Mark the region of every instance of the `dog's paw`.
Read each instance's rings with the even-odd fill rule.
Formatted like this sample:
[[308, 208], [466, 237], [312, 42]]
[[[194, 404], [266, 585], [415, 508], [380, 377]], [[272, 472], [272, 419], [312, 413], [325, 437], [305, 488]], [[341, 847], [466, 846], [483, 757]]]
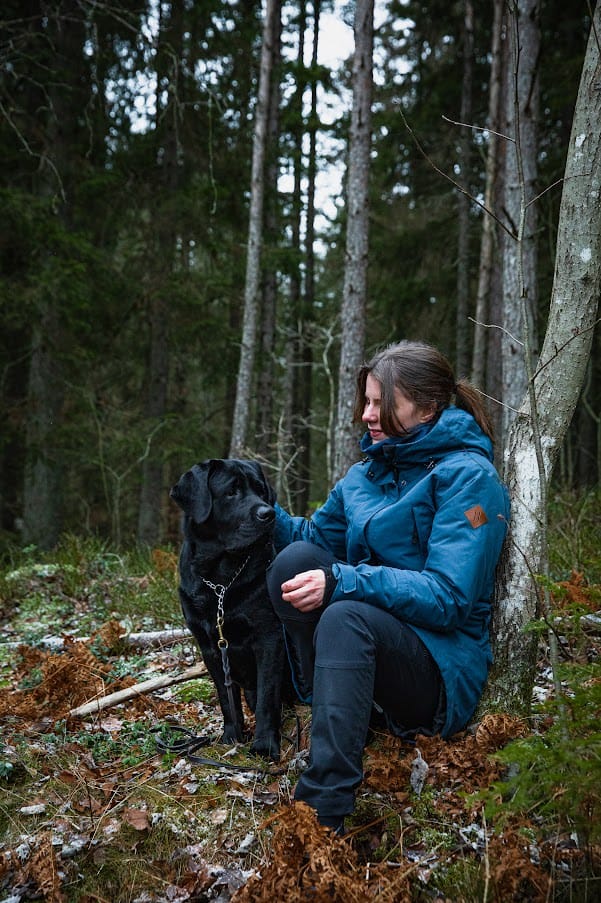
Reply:
[[226, 725], [220, 740], [221, 743], [229, 745], [236, 745], [238, 742], [243, 744], [249, 741], [250, 737], [248, 733], [242, 729], [232, 725]]
[[251, 753], [260, 757], [271, 760], [278, 763], [280, 759], [280, 743], [278, 737], [260, 737], [254, 739], [250, 749]]

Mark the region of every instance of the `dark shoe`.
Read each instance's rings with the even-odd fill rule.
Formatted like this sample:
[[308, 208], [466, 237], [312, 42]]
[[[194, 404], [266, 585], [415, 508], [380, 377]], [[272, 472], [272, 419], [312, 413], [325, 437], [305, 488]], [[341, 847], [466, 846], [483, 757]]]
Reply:
[[345, 833], [345, 824], [343, 816], [318, 816], [318, 821], [321, 825], [329, 828], [333, 831], [335, 835], [342, 837]]

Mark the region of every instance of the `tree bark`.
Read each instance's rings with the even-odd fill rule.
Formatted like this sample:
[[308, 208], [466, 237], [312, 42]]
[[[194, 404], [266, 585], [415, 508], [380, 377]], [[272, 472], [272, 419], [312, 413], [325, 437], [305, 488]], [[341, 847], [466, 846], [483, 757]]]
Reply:
[[537, 262], [536, 232], [537, 228], [536, 204], [532, 203], [536, 193], [538, 138], [539, 79], [538, 72], [540, 45], [539, 0], [511, 0], [508, 28], [509, 53], [507, 57], [504, 134], [513, 140], [506, 146], [503, 213], [514, 238], [503, 232], [502, 248], [503, 270], [503, 326], [502, 345], [503, 433], [504, 438], [527, 389], [527, 363], [524, 357], [525, 332], [529, 332], [531, 355], [536, 358]]
[[311, 91], [308, 159], [307, 165], [305, 257], [305, 279], [301, 310], [301, 327], [299, 349], [299, 364], [295, 386], [296, 408], [295, 440], [298, 453], [296, 472], [298, 476], [295, 497], [295, 512], [306, 514], [309, 506], [311, 467], [311, 430], [309, 425], [312, 406], [312, 381], [313, 359], [312, 328], [314, 320], [315, 290], [315, 228], [317, 157], [317, 133], [319, 125], [318, 102], [318, 49], [321, 9], [321, 0], [313, 0], [313, 38], [311, 64]]
[[259, 374], [258, 396], [260, 400], [257, 413], [257, 434], [262, 450], [272, 446], [274, 426], [274, 368], [278, 282], [278, 251], [280, 228], [279, 205], [278, 201], [280, 108], [281, 19], [276, 17], [273, 45], [272, 74], [267, 127], [265, 224], [266, 252], [262, 260], [261, 354], [261, 364]]
[[[26, 435], [26, 455], [23, 490], [23, 540], [45, 549], [52, 548], [59, 538], [62, 523], [63, 457], [60, 434], [63, 423], [64, 377], [62, 357], [64, 353], [64, 305], [61, 265], [49, 252], [43, 265], [47, 268], [43, 278], [36, 276], [39, 292], [37, 299], [38, 319], [33, 323], [29, 372]], [[87, 99], [87, 80], [83, 67], [84, 28], [74, 3], [67, 3], [62, 8], [49, 9], [46, 23], [39, 22], [39, 32], [48, 53], [45, 63], [52, 72], [46, 91], [40, 95], [31, 87], [32, 118], [38, 121], [43, 140], [41, 165], [35, 179], [35, 189], [41, 197], [52, 201], [56, 215], [65, 233], [72, 231], [73, 197], [79, 163], [77, 140], [81, 128], [78, 116]]]
[[160, 9], [157, 54], [157, 85], [168, 85], [168, 91], [157, 90], [155, 130], [159, 208], [153, 218], [153, 238], [156, 249], [155, 258], [156, 266], [148, 288], [148, 323], [150, 336], [145, 381], [143, 413], [147, 431], [147, 453], [143, 461], [139, 504], [137, 537], [141, 544], [151, 546], [159, 543], [162, 535], [162, 503], [166, 496], [164, 481], [164, 456], [152, 437], [165, 421], [168, 403], [170, 359], [169, 332], [170, 307], [167, 292], [170, 279], [177, 266], [177, 227], [170, 214], [164, 211], [164, 199], [174, 196], [178, 188], [181, 159], [181, 148], [178, 138], [180, 129], [181, 107], [179, 69], [183, 55], [183, 37], [186, 26], [183, 0], [172, 3], [169, 15]]
[[[527, 395], [509, 432], [506, 453], [506, 477], [512, 500], [512, 521], [501, 567], [493, 620], [495, 662], [485, 701], [507, 710], [528, 711], [535, 667], [536, 637], [523, 632], [538, 610], [538, 596], [535, 575], [541, 573], [545, 550], [541, 526], [545, 521], [544, 501], [558, 455], [583, 386], [592, 343], [601, 286], [601, 110], [599, 38], [601, 34], [601, 5], [597, 4], [585, 58], [569, 144], [560, 211], [553, 287], [546, 335], [533, 381], [535, 409]], [[535, 427], [541, 439], [536, 443]], [[540, 463], [537, 457], [537, 443], [540, 450]]]
[[371, 109], [373, 89], [373, 50], [374, 0], [356, 0], [354, 25], [355, 45], [352, 71], [353, 93], [347, 184], [347, 223], [343, 299], [341, 313], [341, 347], [338, 380], [338, 396], [335, 432], [335, 445], [332, 481], [338, 480], [358, 457], [357, 435], [352, 421], [356, 376], [364, 354], [369, 228], [369, 180], [371, 137]]
[[61, 457], [57, 435], [62, 417], [63, 388], [60, 362], [58, 313], [52, 300], [44, 300], [42, 310], [41, 321], [34, 325], [30, 360], [28, 394], [28, 410], [26, 434], [26, 455], [23, 504], [23, 542], [34, 544], [42, 549], [51, 549], [59, 539], [61, 524]]
[[265, 167], [267, 148], [268, 120], [276, 36], [279, 32], [279, 24], [281, 13], [281, 0], [267, 0], [264, 23], [258, 98], [255, 121], [251, 176], [250, 204], [242, 334], [230, 447], [230, 457], [242, 456], [246, 446], [250, 412], [260, 304], [259, 299], [261, 276], [265, 183]]
[[[457, 199], [458, 207], [458, 244], [457, 277], [456, 346], [456, 373], [460, 376], [467, 376], [469, 356], [468, 349], [470, 332], [468, 319], [470, 288], [470, 200], [466, 194], [460, 192]], [[474, 12], [471, 0], [465, 0], [464, 9], [463, 50], [463, 71], [460, 122], [466, 124], [472, 121], [473, 58], [474, 34]], [[464, 124], [460, 135], [460, 164], [463, 183], [468, 191], [471, 174], [471, 148], [472, 138], [471, 131]]]
[[[486, 385], [486, 356], [489, 316], [491, 308], [490, 299], [493, 274], [496, 225], [492, 216], [484, 214], [482, 224], [482, 231], [476, 303], [471, 376], [472, 383], [482, 388]], [[491, 61], [489, 92], [488, 122], [489, 126], [484, 205], [489, 210], [493, 210], [494, 194], [498, 167], [498, 133], [500, 129], [500, 88], [502, 56], [501, 51], [501, 35], [504, 0], [494, 0], [494, 12], [492, 30]]]

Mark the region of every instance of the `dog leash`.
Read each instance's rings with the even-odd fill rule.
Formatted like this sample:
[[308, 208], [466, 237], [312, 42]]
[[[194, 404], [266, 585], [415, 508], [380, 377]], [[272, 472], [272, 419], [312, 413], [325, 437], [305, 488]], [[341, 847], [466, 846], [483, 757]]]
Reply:
[[250, 553], [227, 585], [213, 583], [205, 578], [201, 576], [202, 581], [216, 594], [218, 607], [216, 623], [219, 637], [218, 644], [221, 653], [225, 687], [227, 692], [231, 715], [234, 719], [236, 708], [232, 688], [233, 684], [228, 654], [228, 642], [223, 632], [224, 616], [224, 600], [226, 592], [233, 584], [245, 568], [251, 557]]
[[266, 774], [277, 775], [284, 773], [284, 770], [273, 771], [269, 769], [237, 764], [213, 759], [196, 754], [196, 750], [216, 742], [210, 738], [196, 735], [190, 730], [182, 725], [167, 722], [167, 727], [171, 731], [181, 734], [182, 737], [169, 742], [157, 734], [166, 726], [157, 726], [150, 729], [151, 733], [156, 733], [155, 742], [158, 750], [162, 752], [170, 752], [183, 754], [192, 764], [198, 764], [240, 772], [248, 772], [255, 771], [262, 775]]
[[[182, 725], [168, 721], [163, 725], [159, 725], [150, 728], [150, 732], [156, 734], [155, 741], [158, 750], [162, 752], [171, 752], [183, 754], [191, 763], [204, 765], [243, 773], [254, 772], [263, 777], [277, 777], [286, 773], [288, 769], [284, 767], [276, 768], [241, 765], [196, 755], [198, 749], [218, 741], [197, 735]], [[183, 736], [169, 742], [158, 734], [166, 728]], [[296, 746], [297, 752], [300, 744], [300, 720], [296, 714]]]

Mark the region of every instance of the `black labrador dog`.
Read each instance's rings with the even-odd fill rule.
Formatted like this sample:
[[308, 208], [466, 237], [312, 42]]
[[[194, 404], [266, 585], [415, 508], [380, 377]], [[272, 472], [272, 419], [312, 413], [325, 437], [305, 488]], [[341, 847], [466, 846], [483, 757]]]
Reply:
[[252, 461], [232, 459], [211, 459], [195, 465], [182, 476], [169, 493], [183, 511], [183, 543], [180, 555], [180, 600], [187, 625], [197, 641], [207, 668], [216, 686], [224, 721], [223, 739], [228, 742], [244, 741], [244, 720], [241, 702], [241, 688], [256, 721], [252, 752], [277, 761], [280, 753], [281, 702], [291, 699], [291, 681], [282, 628], [268, 597], [265, 574], [274, 554], [272, 540], [275, 517], [275, 494], [258, 464]]

